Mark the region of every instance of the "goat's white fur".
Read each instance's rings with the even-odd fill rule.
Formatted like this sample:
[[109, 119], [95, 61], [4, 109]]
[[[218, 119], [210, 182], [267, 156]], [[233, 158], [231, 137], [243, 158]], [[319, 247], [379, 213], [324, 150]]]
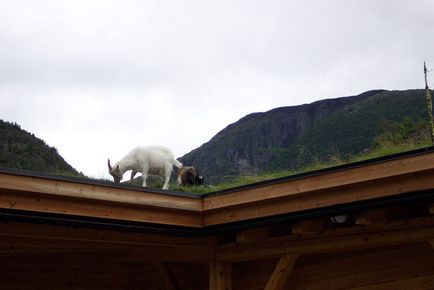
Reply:
[[155, 175], [163, 177], [164, 181], [163, 189], [169, 189], [169, 182], [173, 166], [180, 168], [182, 167], [182, 163], [175, 159], [174, 155], [170, 149], [160, 146], [148, 146], [146, 147], [139, 147], [135, 148], [119, 161], [112, 166], [110, 164], [110, 160], [108, 160], [109, 173], [114, 177], [115, 181], [119, 182], [122, 178], [124, 173], [129, 170], [131, 171], [130, 183], [138, 172], [142, 173], [143, 182], [142, 184], [145, 188], [146, 186], [147, 175]]

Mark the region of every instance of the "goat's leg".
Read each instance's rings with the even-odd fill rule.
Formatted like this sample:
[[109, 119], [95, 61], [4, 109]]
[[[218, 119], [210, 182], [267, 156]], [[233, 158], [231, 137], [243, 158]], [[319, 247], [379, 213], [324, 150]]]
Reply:
[[146, 183], [148, 172], [148, 168], [146, 168], [142, 170], [142, 180], [143, 178], [142, 186], [145, 187], [146, 187]]
[[145, 187], [146, 187], [147, 173], [142, 173], [142, 180], [143, 178], [142, 186]]
[[137, 173], [138, 172], [134, 170], [131, 172], [130, 183], [132, 183], [134, 178]]
[[171, 165], [166, 165], [164, 169], [164, 180], [165, 178], [164, 184], [162, 188], [162, 189], [167, 190], [169, 189], [169, 184], [171, 173], [171, 168], [173, 165], [169, 164]]
[[165, 181], [163, 187], [161, 188], [165, 190], [169, 189], [169, 187], [170, 175], [165, 177]]

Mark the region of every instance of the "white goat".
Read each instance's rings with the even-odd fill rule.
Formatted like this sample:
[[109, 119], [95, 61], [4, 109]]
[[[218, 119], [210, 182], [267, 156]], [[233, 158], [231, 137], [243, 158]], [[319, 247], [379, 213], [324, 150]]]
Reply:
[[132, 150], [122, 159], [112, 166], [108, 158], [108, 164], [109, 172], [113, 177], [115, 182], [118, 183], [122, 180], [124, 173], [129, 170], [132, 170], [130, 179], [130, 183], [132, 181], [137, 172], [141, 172], [143, 180], [142, 186], [146, 187], [146, 180], [148, 175], [155, 175], [163, 177], [164, 181], [163, 189], [169, 189], [169, 182], [173, 166], [181, 169], [182, 164], [174, 158], [174, 154], [168, 148], [157, 146], [148, 146], [146, 147], [137, 147]]

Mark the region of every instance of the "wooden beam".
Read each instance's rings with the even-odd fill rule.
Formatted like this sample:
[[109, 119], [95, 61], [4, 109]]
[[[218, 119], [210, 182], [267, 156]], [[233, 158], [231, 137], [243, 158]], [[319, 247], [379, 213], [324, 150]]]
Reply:
[[171, 208], [136, 205], [92, 199], [76, 198], [61, 196], [34, 193], [30, 192], [20, 192], [0, 189], [0, 208], [30, 211], [74, 215], [72, 216], [91, 217], [142, 222], [193, 227], [202, 227], [202, 216], [200, 211], [176, 210]]
[[27, 176], [5, 173], [0, 173], [0, 209], [12, 209], [54, 213], [72, 215], [154, 223], [194, 227], [202, 227], [202, 202], [200, 198], [170, 194], [166, 194], [139, 187], [135, 189], [118, 188], [108, 185], [88, 184], [83, 182]]
[[179, 286], [178, 286], [174, 276], [169, 267], [168, 264], [164, 263], [157, 263], [156, 262], [155, 267], [159, 275], [160, 281], [161, 279], [161, 284], [164, 290], [179, 290]]
[[248, 241], [252, 241], [265, 240], [269, 235], [269, 229], [267, 228], [254, 228], [256, 229], [251, 229], [238, 232], [236, 235], [236, 240], [237, 242]]
[[217, 287], [217, 262], [215, 261], [211, 261], [209, 264], [209, 290], [215, 290], [219, 289]]
[[407, 279], [403, 279], [374, 284], [363, 286], [351, 288], [345, 288], [351, 290], [381, 290], [385, 289], [404, 290], [412, 289], [425, 290], [430, 290], [434, 289], [434, 274], [429, 276], [425, 276]]
[[185, 196], [181, 196], [170, 194], [164, 194], [158, 193], [146, 188], [129, 189], [113, 187], [109, 185], [86, 184], [84, 179], [83, 182], [75, 181], [66, 181], [62, 180], [27, 176], [3, 173], [0, 173], [0, 190], [11, 190], [15, 192], [30, 193], [33, 195], [41, 194], [76, 198], [82, 198], [88, 200], [95, 200], [140, 206], [145, 206], [193, 211], [202, 211], [201, 199]]
[[281, 237], [261, 242], [235, 243], [221, 246], [217, 252], [217, 259], [234, 262], [241, 261], [257, 260], [274, 257], [289, 253], [304, 254], [310, 254], [334, 252], [347, 251], [352, 250], [410, 244], [425, 242], [430, 239], [434, 239], [434, 227], [413, 228], [380, 232], [357, 234], [353, 234], [342, 236], [330, 236], [306, 238], [294, 240], [294, 236]]
[[359, 225], [384, 225], [393, 221], [404, 218], [409, 217], [413, 214], [420, 214], [414, 211], [421, 211], [411, 207], [394, 207], [392, 208], [383, 208], [372, 210], [366, 211], [359, 214], [356, 217], [355, 223]]
[[[357, 251], [318, 255], [313, 255], [309, 257], [303, 257], [303, 262], [301, 266], [296, 268], [290, 279], [293, 285], [295, 284], [301, 289], [327, 289], [327, 284], [332, 285], [339, 284], [339, 289], [345, 289], [355, 285], [356, 280], [362, 283], [371, 284], [382, 279], [387, 280], [411, 277], [414, 275], [425, 273], [416, 269], [413, 265], [420, 265], [425, 264], [432, 269], [434, 262], [434, 252], [428, 244], [417, 244], [375, 249], [371, 249], [367, 251]], [[344, 279], [353, 275], [354, 279]], [[312, 285], [322, 285], [316, 288]]]
[[230, 262], [217, 260], [210, 262], [209, 267], [209, 290], [232, 290], [232, 266]]
[[329, 223], [329, 218], [327, 217], [325, 218], [321, 218], [310, 220], [301, 221], [293, 224], [292, 227], [292, 233], [297, 234], [309, 234], [320, 233], [326, 230], [326, 228]]
[[295, 264], [296, 259], [298, 258], [298, 254], [286, 254], [281, 256], [272, 274], [265, 287], [265, 290], [281, 290], [284, 288], [285, 284], [293, 269]]
[[[410, 174], [377, 180], [351, 184], [335, 188], [323, 189], [319, 191], [305, 192], [299, 192], [296, 186], [296, 190], [287, 188], [291, 182], [273, 185], [269, 186], [276, 187], [280, 186], [283, 188], [277, 190], [282, 193], [282, 197], [273, 199], [271, 198], [265, 198], [256, 202], [241, 202], [233, 205], [231, 204], [211, 210], [205, 210], [203, 222], [204, 226], [208, 226], [259, 218], [308, 210], [360, 201], [389, 196], [397, 196], [406, 193], [423, 190], [434, 189], [434, 170], [428, 170], [423, 172], [415, 174]], [[269, 188], [266, 186], [256, 189], [266, 196], [269, 192]], [[245, 197], [244, 192], [239, 192], [240, 197]], [[249, 192], [252, 190], [247, 190], [245, 192]]]
[[215, 253], [214, 249], [187, 248], [165, 247], [152, 247], [148, 246], [141, 248], [126, 249], [121, 247], [116, 248], [88, 249], [82, 249], [78, 248], [73, 250], [67, 249], [63, 251], [59, 248], [56, 253], [55, 250], [49, 248], [49, 246], [32, 249], [18, 247], [18, 251], [0, 252], [0, 264], [26, 264], [32, 261], [38, 263], [59, 263], [59, 260], [66, 261], [71, 264], [99, 263], [103, 265], [113, 263], [136, 264], [165, 262], [182, 263], [207, 263], [215, 258]]
[[169, 236], [157, 234], [139, 233], [126, 233], [117, 231], [101, 229], [78, 228], [66, 226], [60, 226], [37, 224], [31, 224], [15, 222], [0, 222], [0, 236], [5, 238], [0, 240], [0, 244], [8, 238], [18, 241], [27, 239], [32, 240], [34, 244], [38, 244], [38, 241], [42, 241], [47, 240], [51, 242], [51, 246], [55, 247], [58, 243], [53, 241], [65, 241], [65, 245], [74, 246], [75, 241], [78, 246], [86, 244], [100, 246], [104, 245], [108, 246], [117, 247], [121, 245], [127, 245], [133, 247], [140, 247], [152, 245], [155, 246], [185, 247], [212, 248], [217, 245], [217, 239], [213, 237], [185, 237]]
[[383, 179], [394, 178], [405, 175], [431, 171], [434, 167], [434, 153], [430, 152], [411, 156], [406, 156], [392, 160], [388, 160], [381, 162], [366, 164], [343, 170], [332, 171], [321, 174], [307, 175], [300, 178], [296, 178], [281, 182], [232, 192], [221, 195], [210, 196], [204, 199], [204, 204], [203, 209], [206, 211], [249, 203], [284, 197], [291, 195], [311, 192], [315, 192], [372, 181], [377, 182]]

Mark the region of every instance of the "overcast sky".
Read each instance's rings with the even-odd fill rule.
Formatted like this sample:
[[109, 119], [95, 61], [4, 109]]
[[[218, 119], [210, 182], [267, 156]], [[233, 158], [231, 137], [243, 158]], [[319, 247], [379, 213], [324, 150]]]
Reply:
[[[365, 0], [281, 1], [229, 0], [203, 1], [127, 0], [117, 1], [103, 0], [39, 1], [0, 0], [0, 119], [15, 122], [56, 148], [69, 164], [87, 175], [98, 178], [107, 177], [106, 158], [116, 161], [137, 145], [165, 145], [180, 157], [206, 142], [220, 130], [249, 113], [268, 110], [276, 107], [308, 103], [321, 99], [358, 94], [371, 89], [399, 89], [424, 88], [423, 61], [434, 69], [434, 1]], [[431, 86], [434, 82], [434, 74], [430, 74]]]

